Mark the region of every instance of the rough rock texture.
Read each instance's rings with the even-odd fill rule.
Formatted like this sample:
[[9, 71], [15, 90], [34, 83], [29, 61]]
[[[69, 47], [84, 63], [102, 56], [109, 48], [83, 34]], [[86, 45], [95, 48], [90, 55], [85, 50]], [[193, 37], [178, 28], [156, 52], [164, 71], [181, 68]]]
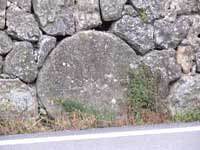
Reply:
[[38, 71], [37, 70], [37, 65], [35, 61], [34, 60], [33, 47], [31, 43], [27, 42], [16, 42], [14, 46], [14, 48], [6, 57], [4, 71], [5, 73], [13, 75], [17, 77], [23, 81], [29, 83], [33, 82], [36, 79]]
[[49, 2], [49, 0], [34, 0], [33, 3], [34, 12], [39, 20], [40, 25], [44, 32], [50, 35], [60, 35], [64, 36], [67, 35], [71, 35], [75, 33], [75, 31], [78, 31], [86, 29], [90, 29], [98, 26], [102, 24], [100, 15], [99, 2], [98, 0], [76, 0], [76, 2], [73, 0], [65, 0], [53, 1]]
[[165, 98], [169, 93], [169, 84], [177, 80], [181, 77], [181, 69], [179, 65], [177, 64], [176, 59], [176, 51], [172, 49], [167, 49], [169, 50], [155, 51], [149, 53], [143, 57], [142, 62], [147, 65], [151, 67], [152, 72], [160, 74], [163, 81], [161, 86], [160, 93], [162, 96], [162, 98]]
[[0, 79], [0, 104], [0, 115], [1, 119], [14, 119], [14, 117], [19, 117], [28, 120], [32, 118], [36, 117], [37, 113], [37, 108], [36, 91], [34, 87], [32, 87], [28, 86], [17, 79]]
[[188, 17], [190, 19], [192, 23], [191, 27], [186, 38], [188, 43], [188, 45], [192, 46], [194, 50], [194, 51], [198, 52], [200, 51], [199, 46], [200, 48], [200, 17], [199, 15], [196, 15]]
[[99, 0], [77, 0], [76, 3], [76, 30], [78, 31], [86, 29], [90, 29], [98, 26], [102, 24], [100, 13], [99, 2]]
[[56, 44], [56, 38], [54, 37], [44, 35], [44, 37], [43, 35], [39, 41], [39, 45], [38, 45], [39, 47], [37, 51], [37, 60], [36, 58], [38, 65], [38, 66], [40, 69], [43, 65], [47, 57], [54, 48], [55, 48]]
[[128, 45], [118, 38], [111, 34], [101, 32], [91, 31], [87, 31], [74, 35], [73, 37], [64, 39], [56, 48], [51, 54], [49, 58], [46, 62], [39, 74], [37, 82], [37, 91], [40, 98], [46, 107], [50, 114], [54, 115], [59, 112], [59, 109], [55, 107], [56, 100], [60, 99], [65, 100], [74, 100], [83, 102], [91, 105], [98, 106], [96, 108], [111, 107], [112, 101], [116, 101], [116, 106], [119, 101], [123, 99], [125, 90], [126, 88], [121, 85], [122, 82], [127, 82], [128, 70], [132, 67], [137, 67], [138, 62], [136, 54], [134, 52]]
[[3, 58], [4, 57], [0, 56], [0, 73], [4, 72], [3, 71]]
[[133, 8], [134, 7], [130, 5], [126, 5], [125, 4], [124, 9], [122, 13], [123, 16], [128, 15], [134, 17], [138, 16], [138, 12]]
[[[37, 89], [39, 97], [52, 115], [62, 110], [52, 103], [57, 103], [59, 99], [79, 101], [100, 107], [101, 108], [105, 106], [117, 109], [119, 99], [123, 99], [125, 93], [128, 87], [127, 78], [127, 72], [128, 68], [134, 68], [143, 62], [144, 64], [148, 65], [161, 81], [159, 83], [159, 100], [162, 102], [173, 101], [166, 98], [171, 90], [171, 96], [184, 94], [181, 90], [171, 87], [178, 84], [186, 89], [192, 87], [191, 90], [197, 90], [191, 85], [193, 80], [198, 81], [200, 70], [200, 0], [0, 0], [0, 79], [20, 79], [26, 85], [37, 85]], [[181, 101], [193, 101], [192, 97], [187, 97]], [[184, 82], [178, 80], [187, 73], [188, 77], [184, 78]], [[176, 105], [177, 110], [182, 109], [182, 105]], [[169, 103], [170, 107], [174, 106]]]
[[9, 0], [7, 1], [11, 3], [8, 5], [12, 5], [13, 4], [17, 6], [21, 9], [28, 12], [31, 12], [31, 0]]
[[165, 3], [164, 8], [165, 15], [166, 15], [169, 20], [175, 20], [177, 16], [183, 15], [187, 15], [187, 14], [189, 15], [193, 13], [197, 13], [199, 11], [198, 4], [199, 6], [199, 1], [197, 0], [167, 0], [163, 3]]
[[7, 32], [1, 31], [0, 32], [0, 55], [2, 55], [6, 54], [11, 51], [12, 47], [13, 49], [13, 44], [11, 38], [5, 33]]
[[196, 62], [197, 68], [196, 69], [198, 70], [196, 71], [200, 73], [200, 52], [199, 52], [197, 53], [196, 54]]
[[187, 74], [191, 72], [194, 64], [193, 65], [194, 58], [195, 60], [194, 52], [193, 48], [190, 46], [179, 46], [177, 50], [177, 60], [178, 64], [180, 64], [182, 68], [183, 72]]
[[5, 16], [6, 12], [7, 0], [0, 0], [0, 29], [4, 29], [5, 25]]
[[195, 108], [200, 107], [200, 93], [199, 95], [200, 87], [200, 83], [199, 85], [200, 79], [200, 75], [195, 75], [197, 76], [183, 76], [181, 80], [175, 84], [171, 90], [171, 92], [168, 98], [168, 100], [171, 112], [174, 114], [178, 111], [184, 111], [186, 110]]
[[10, 7], [9, 7], [7, 11], [7, 24], [8, 28], [7, 30], [8, 34], [18, 39], [23, 40], [34, 41], [38, 41], [40, 36], [40, 31], [38, 25], [38, 24], [35, 19], [33, 15], [34, 14], [28, 13], [22, 10], [18, 7], [14, 5]]
[[152, 25], [143, 23], [141, 19], [128, 16], [123, 16], [123, 18], [113, 24], [111, 31], [123, 39], [128, 43], [129, 43], [134, 50], [140, 54], [143, 55], [154, 48], [154, 42], [153, 38], [154, 29]]
[[100, 0], [100, 6], [103, 20], [106, 21], [111, 21], [119, 19], [122, 15], [123, 8], [127, 0]]
[[174, 22], [170, 22], [165, 20], [165, 19], [160, 20], [156, 20], [154, 24], [155, 30], [154, 34], [156, 46], [160, 48], [168, 49], [169, 48], [176, 48], [187, 35], [188, 32], [190, 28], [190, 21], [186, 18], [182, 17], [184, 18], [180, 18]]
[[72, 0], [57, 0], [59, 1], [51, 0], [53, 1], [45, 0], [34, 0], [32, 1], [35, 14], [37, 17], [39, 21], [41, 27], [45, 32], [46, 33], [50, 35], [71, 35], [75, 32], [75, 28], [74, 21], [75, 23], [74, 16], [73, 12], [74, 10], [74, 1]]
[[165, 7], [166, 0], [130, 0], [131, 2], [131, 3], [138, 12], [140, 15], [141, 16], [145, 16], [145, 17], [147, 21], [147, 22], [151, 22], [155, 20], [156, 19], [161, 18], [163, 16], [163, 12]]

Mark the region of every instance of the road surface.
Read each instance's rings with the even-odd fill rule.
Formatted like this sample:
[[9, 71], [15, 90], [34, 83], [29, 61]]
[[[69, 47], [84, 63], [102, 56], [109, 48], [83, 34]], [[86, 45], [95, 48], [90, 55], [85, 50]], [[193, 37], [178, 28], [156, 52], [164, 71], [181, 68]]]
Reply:
[[99, 129], [95, 129], [80, 131], [67, 131], [51, 133], [39, 134], [25, 135], [3, 136], [0, 137], [0, 150], [200, 150], [200, 123], [191, 123], [187, 124], [179, 124], [157, 125], [151, 126], [131, 127], [115, 128]]

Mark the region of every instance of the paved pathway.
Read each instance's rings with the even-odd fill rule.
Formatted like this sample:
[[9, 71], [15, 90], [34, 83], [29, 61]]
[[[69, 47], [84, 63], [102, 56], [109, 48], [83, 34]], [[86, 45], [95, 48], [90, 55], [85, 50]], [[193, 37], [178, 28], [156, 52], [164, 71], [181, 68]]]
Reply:
[[189, 124], [180, 124], [158, 125], [153, 126], [133, 127], [116, 128], [100, 129], [96, 129], [81, 131], [67, 131], [51, 133], [41, 134], [24, 135], [6, 136], [0, 136], [0, 150], [200, 150], [200, 123], [191, 123]]

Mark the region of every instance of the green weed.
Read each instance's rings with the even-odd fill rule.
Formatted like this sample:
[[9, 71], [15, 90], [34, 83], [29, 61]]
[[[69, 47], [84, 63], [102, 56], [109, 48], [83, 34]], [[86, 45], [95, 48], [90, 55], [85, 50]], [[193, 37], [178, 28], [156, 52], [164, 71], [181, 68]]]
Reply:
[[145, 23], [149, 22], [148, 21], [148, 16], [145, 9], [141, 9], [137, 12], [139, 12], [139, 16], [141, 20]]
[[189, 122], [200, 121], [200, 108], [195, 108], [197, 109], [186, 110], [188, 111], [177, 112], [171, 119], [173, 122]]

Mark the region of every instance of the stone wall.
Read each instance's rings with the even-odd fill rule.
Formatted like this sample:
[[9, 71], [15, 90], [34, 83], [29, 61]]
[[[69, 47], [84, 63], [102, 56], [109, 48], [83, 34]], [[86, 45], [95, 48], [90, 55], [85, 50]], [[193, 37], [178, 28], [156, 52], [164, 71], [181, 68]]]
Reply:
[[59, 100], [71, 100], [78, 101], [101, 108], [106, 107], [117, 110], [121, 101], [125, 99], [127, 89], [128, 73], [130, 69], [136, 69], [142, 62], [150, 67], [152, 72], [158, 72], [162, 79], [162, 85], [158, 91], [165, 93], [160, 101], [165, 101], [172, 113], [177, 111], [200, 106], [200, 7], [200, 0], [0, 0], [0, 106], [0, 116], [12, 117], [16, 115], [35, 117], [39, 111], [38, 104], [42, 105], [49, 114], [53, 116], [59, 115], [62, 110], [58, 103]]

